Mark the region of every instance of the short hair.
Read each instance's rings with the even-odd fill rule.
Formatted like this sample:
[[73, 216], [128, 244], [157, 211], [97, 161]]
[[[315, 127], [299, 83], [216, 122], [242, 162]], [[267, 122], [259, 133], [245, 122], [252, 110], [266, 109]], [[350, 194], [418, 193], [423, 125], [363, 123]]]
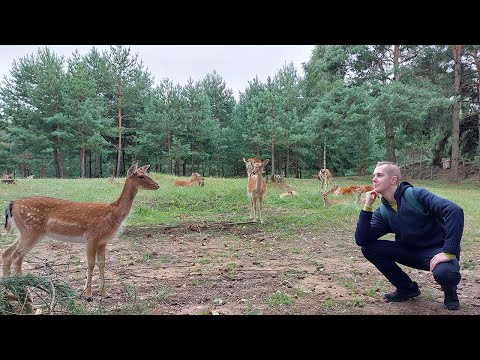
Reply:
[[385, 168], [386, 173], [390, 176], [397, 176], [397, 183], [400, 183], [402, 180], [401, 171], [398, 165], [392, 162], [388, 161], [381, 161], [377, 162], [376, 167], [384, 165], [388, 165]]

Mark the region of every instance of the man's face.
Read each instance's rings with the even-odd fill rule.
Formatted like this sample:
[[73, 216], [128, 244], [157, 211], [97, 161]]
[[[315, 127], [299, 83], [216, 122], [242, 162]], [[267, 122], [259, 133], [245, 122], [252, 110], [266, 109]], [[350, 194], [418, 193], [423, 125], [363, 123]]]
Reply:
[[393, 178], [397, 178], [395, 176], [391, 176], [386, 173], [385, 169], [387, 165], [381, 165], [377, 167], [376, 167], [373, 174], [373, 181], [372, 179], [374, 190], [380, 194], [386, 190], [393, 184], [397, 181]]

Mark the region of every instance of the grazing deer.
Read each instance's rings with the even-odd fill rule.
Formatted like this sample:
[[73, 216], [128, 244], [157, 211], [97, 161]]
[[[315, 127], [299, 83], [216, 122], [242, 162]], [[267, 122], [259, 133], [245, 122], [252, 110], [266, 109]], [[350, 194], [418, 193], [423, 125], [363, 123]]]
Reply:
[[192, 186], [198, 183], [199, 185], [203, 187], [204, 185], [204, 179], [199, 173], [193, 172], [189, 180], [175, 180], [174, 185], [174, 186], [178, 187], [179, 186]]
[[146, 174], [150, 166], [148, 165], [138, 168], [133, 164], [127, 172], [126, 180], [121, 195], [114, 203], [85, 203], [38, 196], [22, 198], [10, 202], [5, 211], [5, 227], [9, 232], [13, 223], [18, 230], [19, 234], [18, 240], [2, 252], [3, 268], [3, 276], [9, 276], [12, 263], [16, 273], [21, 273], [23, 259], [28, 253], [42, 238], [47, 237], [62, 241], [82, 243], [86, 245], [87, 265], [87, 278], [85, 288], [85, 295], [88, 301], [92, 300], [91, 282], [96, 258], [100, 276], [100, 289], [102, 296], [106, 296], [104, 271], [105, 267], [105, 252], [107, 242], [114, 238], [122, 223], [131, 210], [138, 189], [157, 190], [160, 186]]
[[322, 189], [326, 189], [328, 186], [330, 180], [333, 176], [329, 169], [325, 168], [323, 168], [318, 172], [317, 177], [321, 182], [322, 184]]
[[253, 163], [253, 168], [251, 176], [248, 178], [247, 187], [247, 194], [250, 200], [250, 217], [255, 223], [257, 220], [257, 199], [259, 203], [259, 212], [260, 222], [263, 223], [263, 197], [266, 191], [266, 181], [262, 178], [263, 168], [268, 164], [269, 160], [268, 158], [262, 162], [258, 163], [258, 162]]
[[254, 170], [254, 165], [257, 164], [261, 164], [262, 162], [263, 161], [257, 158], [250, 158], [246, 160], [243, 157], [243, 160], [245, 164], [248, 178], [250, 178]]

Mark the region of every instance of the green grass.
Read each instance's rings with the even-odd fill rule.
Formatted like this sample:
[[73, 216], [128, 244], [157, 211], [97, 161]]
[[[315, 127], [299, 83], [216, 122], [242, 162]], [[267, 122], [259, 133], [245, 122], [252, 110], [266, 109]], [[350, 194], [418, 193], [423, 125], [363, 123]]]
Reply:
[[[160, 185], [159, 191], [140, 190], [125, 225], [176, 225], [186, 222], [242, 222], [249, 221], [248, 207], [249, 203], [246, 193], [246, 178], [228, 179], [212, 177], [206, 177], [205, 187], [174, 187], [172, 182], [179, 177], [163, 174], [152, 173], [151, 175]], [[336, 197], [332, 194], [329, 198], [332, 202], [331, 206], [325, 208], [320, 193], [320, 182], [315, 179], [287, 179], [288, 187], [297, 191], [299, 195], [280, 199], [279, 195], [287, 190], [274, 183], [267, 183], [267, 192], [264, 199], [264, 223], [254, 225], [267, 234], [273, 234], [280, 240], [298, 239], [299, 234], [306, 232], [329, 234], [337, 239], [340, 248], [352, 241], [360, 206], [354, 204], [354, 196]], [[19, 180], [16, 185], [0, 184], [0, 204], [5, 208], [10, 201], [25, 196], [47, 196], [85, 202], [112, 202], [120, 195], [125, 179], [119, 178], [112, 183], [105, 179], [47, 179]], [[465, 227], [462, 242], [462, 262], [467, 269], [476, 260], [470, 257], [468, 249], [474, 247], [480, 233], [480, 207], [478, 207], [479, 183], [475, 178], [455, 184], [445, 181], [433, 180], [409, 180], [413, 185], [422, 186], [439, 195], [455, 202], [465, 210]], [[371, 176], [361, 177], [335, 178], [339, 186], [371, 183]], [[13, 242], [14, 236], [8, 235], [0, 237], [0, 246]], [[145, 255], [143, 261], [149, 261], [149, 256]]]

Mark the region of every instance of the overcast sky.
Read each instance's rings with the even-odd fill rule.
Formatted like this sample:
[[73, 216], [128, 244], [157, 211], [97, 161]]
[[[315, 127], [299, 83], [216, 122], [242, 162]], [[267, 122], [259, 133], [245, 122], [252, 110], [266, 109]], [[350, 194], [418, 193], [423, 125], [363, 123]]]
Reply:
[[[144, 65], [154, 77], [157, 85], [163, 78], [168, 78], [175, 84], [185, 85], [190, 77], [196, 82], [215, 70], [224, 80], [227, 87], [233, 90], [234, 97], [238, 100], [240, 90], [244, 92], [249, 82], [257, 76], [261, 82], [265, 82], [268, 76], [273, 77], [278, 70], [285, 64], [293, 62], [300, 76], [304, 76], [301, 63], [309, 61], [314, 45], [123, 45], [130, 47], [133, 54], [138, 54]], [[9, 76], [13, 61], [32, 54], [36, 55], [39, 47], [43, 45], [0, 45], [0, 80], [5, 75]], [[63, 55], [66, 59], [71, 57], [73, 52], [76, 48], [82, 54], [86, 54], [93, 46], [100, 50], [108, 49], [109, 45], [46, 45], [59, 56]]]

